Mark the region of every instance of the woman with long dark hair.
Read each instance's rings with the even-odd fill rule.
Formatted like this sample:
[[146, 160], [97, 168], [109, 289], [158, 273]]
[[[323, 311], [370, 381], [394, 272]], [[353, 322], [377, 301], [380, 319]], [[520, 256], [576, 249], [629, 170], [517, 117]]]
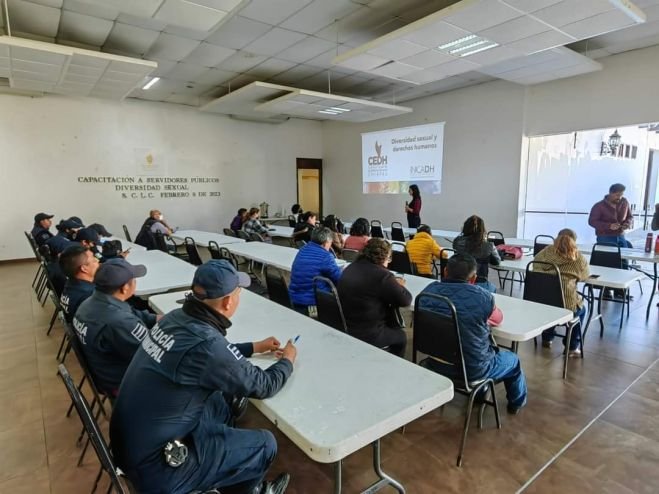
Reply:
[[408, 228], [417, 228], [421, 224], [420, 213], [422, 204], [420, 192], [418, 187], [416, 184], [412, 184], [409, 187], [408, 193], [412, 196], [412, 200], [408, 203], [406, 200], [405, 207], [405, 211], [407, 214]]
[[464, 223], [461, 234], [454, 240], [453, 245], [454, 250], [459, 254], [468, 254], [472, 256], [477, 260], [478, 265], [477, 276], [478, 274], [477, 284], [494, 293], [496, 289], [494, 285], [488, 281], [489, 265], [500, 265], [501, 259], [493, 244], [487, 240], [487, 231], [485, 227], [483, 219], [475, 215], [471, 215]]

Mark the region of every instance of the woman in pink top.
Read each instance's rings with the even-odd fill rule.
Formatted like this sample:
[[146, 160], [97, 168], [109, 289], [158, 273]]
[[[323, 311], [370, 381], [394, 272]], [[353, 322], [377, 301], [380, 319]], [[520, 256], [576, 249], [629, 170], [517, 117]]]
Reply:
[[361, 251], [364, 247], [370, 238], [370, 224], [366, 218], [358, 218], [351, 226], [350, 231], [343, 248], [352, 250]]

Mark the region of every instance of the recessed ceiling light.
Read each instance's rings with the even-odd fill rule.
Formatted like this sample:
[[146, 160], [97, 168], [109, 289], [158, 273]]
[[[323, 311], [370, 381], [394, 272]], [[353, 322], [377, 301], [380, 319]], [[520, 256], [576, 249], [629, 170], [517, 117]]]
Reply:
[[161, 79], [158, 77], [153, 77], [149, 82], [142, 87], [143, 90], [147, 90], [149, 89]]
[[325, 110], [319, 110], [318, 113], [326, 114], [331, 115], [339, 115], [342, 113], [340, 112], [334, 111], [327, 109]]
[[483, 46], [479, 46], [478, 48], [468, 51], [460, 53], [460, 57], [464, 57], [478, 53], [500, 46], [498, 45], [500, 44], [492, 42], [491, 44]]
[[438, 49], [442, 50], [446, 50], [447, 49], [455, 46], [472, 40], [477, 38], [476, 34], [473, 34], [466, 36], [450, 42], [438, 46]]
[[328, 110], [336, 112], [340, 112], [340, 113], [352, 111], [350, 109], [337, 107], [331, 107], [326, 110]]

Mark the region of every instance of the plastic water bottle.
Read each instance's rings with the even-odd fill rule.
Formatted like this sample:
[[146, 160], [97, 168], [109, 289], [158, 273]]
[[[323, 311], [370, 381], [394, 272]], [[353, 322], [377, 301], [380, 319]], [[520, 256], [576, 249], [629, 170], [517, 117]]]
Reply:
[[645, 247], [645, 251], [646, 253], [650, 253], [652, 249], [653, 234], [652, 233], [648, 233], [646, 239]]

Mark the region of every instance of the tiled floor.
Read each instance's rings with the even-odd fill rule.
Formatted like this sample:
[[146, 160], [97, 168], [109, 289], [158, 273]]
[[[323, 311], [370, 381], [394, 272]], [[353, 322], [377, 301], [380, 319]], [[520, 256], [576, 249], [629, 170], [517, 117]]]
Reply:
[[[529, 404], [518, 417], [503, 416], [503, 429], [494, 428], [491, 414], [486, 415], [486, 427], [481, 432], [474, 427], [470, 433], [463, 468], [454, 467], [462, 427], [464, 399], [457, 397], [452, 403], [408, 425], [404, 434], [396, 432], [383, 439], [383, 469], [403, 483], [409, 493], [514, 493], [538, 474], [526, 489], [527, 493], [659, 493], [659, 366], [654, 365], [659, 356], [658, 309], [654, 308], [647, 325], [645, 321], [645, 306], [650, 288], [648, 284], [642, 297], [635, 287], [631, 316], [621, 332], [617, 327], [619, 306], [606, 307], [607, 328], [603, 340], [595, 329], [587, 336], [585, 360], [571, 361], [568, 381], [561, 380], [562, 350], [559, 342], [550, 350], [535, 348], [532, 343], [522, 344], [520, 352], [529, 383]], [[53, 309], [49, 301], [42, 309], [30, 286], [35, 267], [34, 263], [0, 265], [0, 494], [39, 493], [89, 493], [99, 465], [91, 451], [82, 467], [76, 467], [79, 450], [75, 443], [80, 426], [77, 417], [65, 418], [68, 401], [65, 390], [56, 374], [55, 356], [63, 330], [58, 326], [49, 337], [44, 333]], [[279, 454], [271, 472], [288, 471], [293, 474], [289, 494], [332, 493], [332, 467], [313, 463], [278, 432]], [[344, 493], [358, 493], [374, 480], [368, 447], [347, 458], [344, 463]], [[276, 429], [252, 408], [241, 425]], [[80, 375], [72, 357], [66, 364], [75, 375]], [[105, 478], [99, 492], [104, 492], [107, 486]], [[502, 388], [499, 401], [505, 404]]]

